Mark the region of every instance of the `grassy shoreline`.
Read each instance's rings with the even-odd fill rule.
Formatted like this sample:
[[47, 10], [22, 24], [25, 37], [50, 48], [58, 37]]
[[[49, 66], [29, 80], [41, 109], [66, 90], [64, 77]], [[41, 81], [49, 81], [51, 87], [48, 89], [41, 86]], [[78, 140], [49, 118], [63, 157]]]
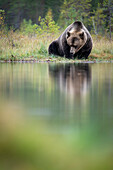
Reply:
[[45, 59], [41, 59], [37, 60], [33, 59], [29, 59], [15, 60], [0, 60], [0, 63], [90, 63], [88, 64], [93, 63], [113, 63], [113, 59], [111, 60], [100, 59], [86, 60], [77, 60], [63, 59], [64, 60], [60, 59], [60, 60], [56, 58], [57, 59], [46, 58]]
[[61, 33], [60, 32], [56, 34], [48, 34], [46, 33], [40, 36], [33, 36], [23, 35], [22, 33], [18, 32], [9, 31], [7, 34], [3, 33], [0, 34], [0, 62], [100, 62], [104, 61], [105, 62], [107, 61], [112, 62], [113, 60], [113, 43], [112, 39], [110, 42], [107, 38], [103, 37], [99, 37], [92, 36], [93, 38], [93, 48], [91, 53], [87, 60], [80, 60], [76, 59], [70, 60], [63, 57], [49, 56], [47, 50], [50, 43], [57, 38], [58, 38]]

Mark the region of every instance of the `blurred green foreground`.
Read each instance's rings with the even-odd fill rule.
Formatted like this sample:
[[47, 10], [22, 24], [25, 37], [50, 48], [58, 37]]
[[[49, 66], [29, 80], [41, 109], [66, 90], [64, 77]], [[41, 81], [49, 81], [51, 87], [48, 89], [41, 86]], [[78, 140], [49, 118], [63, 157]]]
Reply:
[[[112, 64], [96, 64], [91, 65], [85, 64], [39, 64], [1, 64], [0, 67], [0, 170], [113, 170], [113, 123], [112, 108], [113, 110], [112, 102], [113, 97], [112, 88], [113, 82], [112, 75], [113, 69]], [[109, 70], [110, 74], [102, 74], [104, 70], [108, 73], [107, 70]], [[66, 91], [66, 87], [68, 87], [68, 91]], [[62, 76], [65, 76], [64, 81]], [[73, 78], [73, 71], [75, 76]]]
[[[99, 139], [98, 134], [94, 131], [90, 130], [85, 130], [77, 134], [73, 132], [67, 135], [59, 134], [49, 133], [49, 127], [42, 122], [37, 122], [34, 120], [26, 119], [22, 115], [22, 111], [20, 110], [17, 111], [17, 108], [13, 109], [12, 110], [11, 105], [4, 108], [0, 108], [1, 111], [0, 116], [0, 170], [36, 170], [34, 169], [42, 170], [66, 170], [70, 169], [85, 170], [112, 170], [113, 166], [113, 148], [110, 141], [109, 145], [104, 141], [102, 141], [107, 139]], [[97, 136], [96, 140], [94, 135], [97, 135]]]

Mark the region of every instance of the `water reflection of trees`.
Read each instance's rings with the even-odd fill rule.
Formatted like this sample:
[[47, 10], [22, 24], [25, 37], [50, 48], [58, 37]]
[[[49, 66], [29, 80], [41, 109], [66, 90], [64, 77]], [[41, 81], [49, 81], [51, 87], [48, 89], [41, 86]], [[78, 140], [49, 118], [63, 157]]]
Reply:
[[51, 76], [58, 85], [61, 91], [63, 91], [69, 97], [73, 99], [74, 98], [79, 98], [86, 94], [90, 84], [91, 78], [91, 70], [88, 64], [86, 63], [82, 63], [77, 64], [65, 64], [49, 65], [49, 72]]

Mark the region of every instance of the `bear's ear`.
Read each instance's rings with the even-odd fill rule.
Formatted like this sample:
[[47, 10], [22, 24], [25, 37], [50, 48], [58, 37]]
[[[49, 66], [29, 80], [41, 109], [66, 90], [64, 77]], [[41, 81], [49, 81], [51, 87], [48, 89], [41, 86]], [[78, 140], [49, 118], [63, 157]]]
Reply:
[[70, 35], [70, 32], [68, 31], [67, 30], [66, 37], [67, 39]]
[[73, 24], [75, 29], [78, 31], [83, 28], [83, 26], [82, 22], [78, 21], [75, 21]]

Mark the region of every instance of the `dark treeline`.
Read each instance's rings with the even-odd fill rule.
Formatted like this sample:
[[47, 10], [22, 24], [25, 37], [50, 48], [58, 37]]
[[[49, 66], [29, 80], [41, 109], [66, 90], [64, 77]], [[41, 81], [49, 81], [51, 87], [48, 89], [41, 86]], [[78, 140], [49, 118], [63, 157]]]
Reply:
[[53, 12], [53, 16], [56, 22], [58, 20], [60, 9], [61, 4], [62, 6], [63, 0], [56, 0], [58, 1], [50, 0], [4, 0], [0, 0], [0, 9], [5, 10], [6, 18], [6, 22], [8, 25], [9, 26], [15, 26], [13, 27], [18, 28], [23, 20], [24, 19], [28, 20], [31, 19], [33, 23], [34, 23], [38, 24], [38, 20], [39, 16], [44, 17], [46, 14], [49, 8], [51, 8]]
[[18, 29], [24, 18], [28, 21], [28, 20], [32, 20], [33, 25], [34, 24], [39, 24], [38, 20], [39, 16], [44, 17], [45, 17], [49, 9], [53, 10], [52, 11], [53, 18], [57, 24], [58, 23], [61, 27], [65, 27], [69, 24], [75, 20], [81, 20], [89, 29], [91, 31], [96, 34], [108, 34], [110, 39], [113, 31], [113, 1], [111, 0], [12, 0], [0, 0], [0, 9], [5, 11], [5, 22], [8, 26], [8, 27], [12, 26], [16, 29]]

